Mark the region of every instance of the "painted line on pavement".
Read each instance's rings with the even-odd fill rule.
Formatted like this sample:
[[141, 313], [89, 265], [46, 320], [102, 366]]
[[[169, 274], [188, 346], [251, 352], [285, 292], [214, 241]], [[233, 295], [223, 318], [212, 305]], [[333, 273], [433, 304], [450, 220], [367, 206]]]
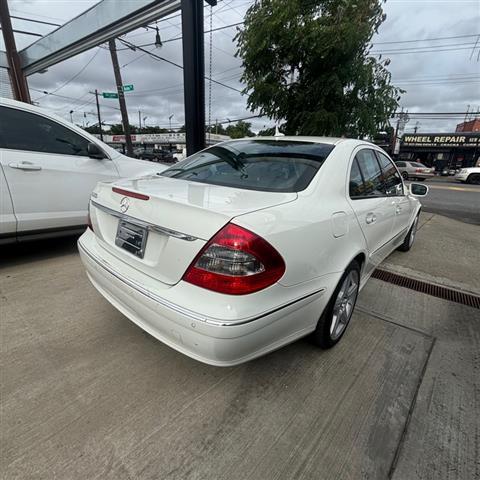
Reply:
[[428, 184], [429, 188], [436, 189], [441, 189], [450, 190], [461, 191], [476, 192], [480, 193], [480, 189], [475, 188], [451, 186], [443, 186]]

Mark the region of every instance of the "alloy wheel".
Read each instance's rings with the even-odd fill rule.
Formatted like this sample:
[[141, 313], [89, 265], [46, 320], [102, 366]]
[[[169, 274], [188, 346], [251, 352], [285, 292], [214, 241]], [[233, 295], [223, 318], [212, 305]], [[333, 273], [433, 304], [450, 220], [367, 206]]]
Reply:
[[332, 340], [335, 340], [340, 337], [348, 324], [352, 315], [359, 287], [359, 274], [357, 270], [352, 270], [344, 280], [335, 300], [332, 315], [332, 322], [330, 328], [330, 335]]

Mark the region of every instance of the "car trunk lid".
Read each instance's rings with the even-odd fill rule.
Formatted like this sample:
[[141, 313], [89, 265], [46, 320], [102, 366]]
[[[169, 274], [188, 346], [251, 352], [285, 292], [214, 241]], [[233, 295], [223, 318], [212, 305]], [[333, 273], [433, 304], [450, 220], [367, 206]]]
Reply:
[[154, 175], [137, 179], [98, 184], [92, 197], [91, 212], [93, 226], [100, 245], [108, 251], [137, 269], [167, 284], [173, 285], [179, 281], [190, 264], [208, 240], [227, 223], [235, 217], [258, 210], [293, 201], [297, 198], [297, 193], [264, 192], [211, 185]]

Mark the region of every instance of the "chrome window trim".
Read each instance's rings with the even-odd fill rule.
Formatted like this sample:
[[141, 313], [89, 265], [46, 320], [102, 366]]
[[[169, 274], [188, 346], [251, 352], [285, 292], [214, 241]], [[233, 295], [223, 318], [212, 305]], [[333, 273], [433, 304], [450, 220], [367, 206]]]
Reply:
[[194, 241], [200, 238], [190, 235], [160, 226], [149, 223], [130, 216], [114, 210], [108, 207], [102, 205], [91, 199], [90, 201], [92, 205], [106, 213], [111, 215], [122, 220], [129, 222], [144, 228], [150, 231], [155, 231], [162, 234], [172, 237], [187, 241]]

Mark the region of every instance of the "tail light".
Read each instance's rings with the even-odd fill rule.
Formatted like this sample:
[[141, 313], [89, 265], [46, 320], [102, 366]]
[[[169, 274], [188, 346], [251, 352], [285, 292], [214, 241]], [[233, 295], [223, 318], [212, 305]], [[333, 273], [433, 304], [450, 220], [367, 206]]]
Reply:
[[203, 288], [226, 294], [235, 295], [249, 294], [265, 288], [278, 281], [283, 275], [285, 271], [285, 264], [283, 259], [280, 255], [267, 241], [250, 231], [234, 224], [229, 223], [218, 232], [204, 247], [193, 261], [183, 276], [183, 280]]
[[415, 171], [418, 173], [422, 172], [424, 169], [422, 168], [417, 168]]

